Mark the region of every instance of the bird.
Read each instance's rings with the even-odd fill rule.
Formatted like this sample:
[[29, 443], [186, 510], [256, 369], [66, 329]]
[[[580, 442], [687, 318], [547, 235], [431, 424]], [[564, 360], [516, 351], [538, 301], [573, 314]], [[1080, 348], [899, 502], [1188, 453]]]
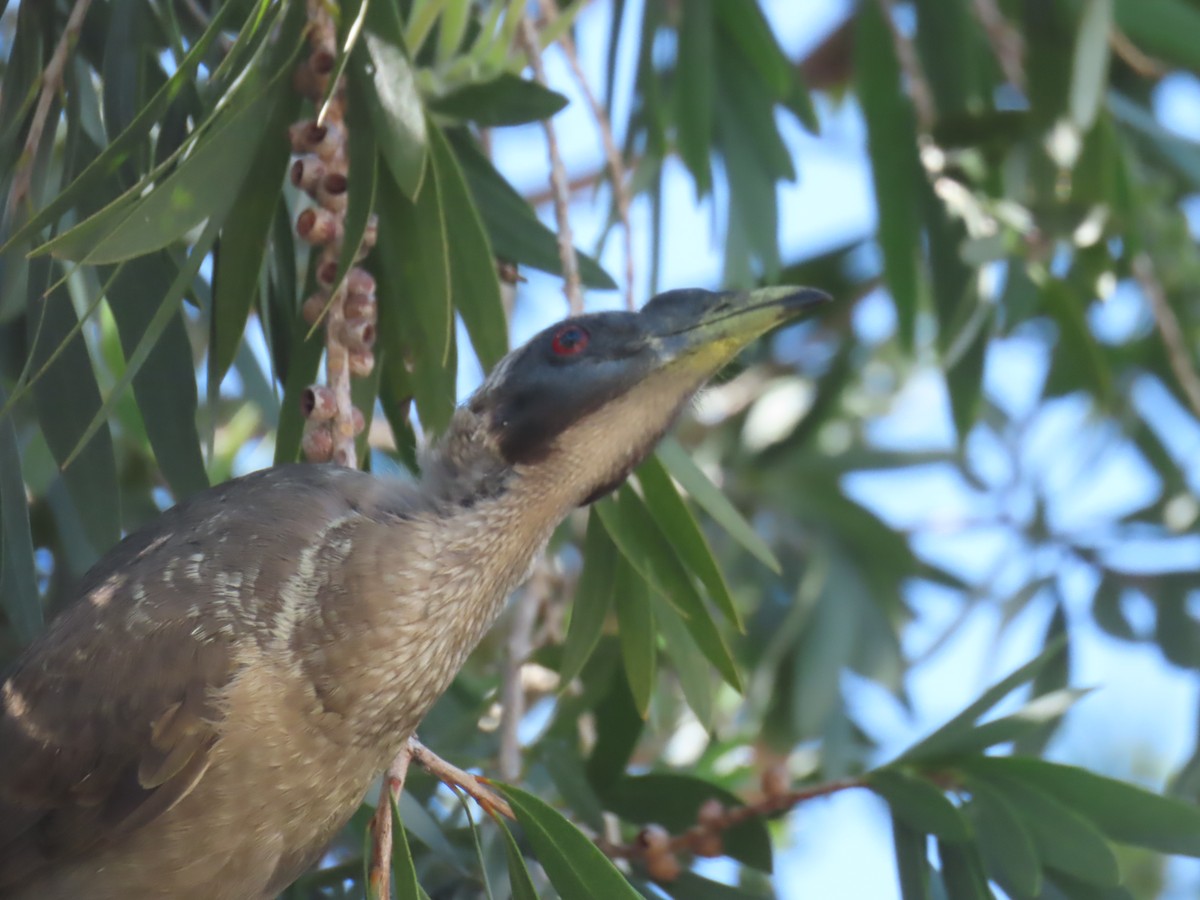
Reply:
[[170, 898], [174, 900], [257, 900], [275, 896], [315, 863], [476, 646], [555, 529], [570, 513], [615, 489], [650, 452], [704, 383], [755, 338], [830, 299], [816, 289], [771, 287], [747, 291], [676, 290], [657, 295], [636, 312], [600, 312], [564, 319], [505, 356], [454, 414], [442, 437], [426, 449], [419, 480], [392, 479], [332, 465], [286, 464], [233, 479], [188, 498], [118, 544], [85, 575], [70, 606], [0, 674], [0, 896], [6, 900]]

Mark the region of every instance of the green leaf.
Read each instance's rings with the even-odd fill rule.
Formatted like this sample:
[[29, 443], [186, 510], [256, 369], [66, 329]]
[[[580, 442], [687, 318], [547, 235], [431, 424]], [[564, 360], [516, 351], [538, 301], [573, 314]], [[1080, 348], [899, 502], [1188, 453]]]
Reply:
[[1120, 873], [1116, 858], [1101, 832], [1082, 815], [1061, 802], [1034, 782], [1025, 778], [1023, 772], [1014, 772], [991, 765], [994, 760], [986, 756], [963, 760], [969, 790], [980, 781], [1002, 793], [1025, 826], [1034, 841], [1039, 855], [1044, 865], [1060, 870], [1097, 886], [1116, 886], [1120, 881]]
[[680, 875], [668, 883], [658, 885], [658, 889], [679, 900], [765, 900], [774, 896], [773, 892], [747, 889], [739, 886], [727, 885], [701, 876], [692, 871], [684, 870]]
[[478, 211], [471, 197], [461, 168], [443, 132], [437, 126], [430, 126], [430, 148], [437, 174], [447, 234], [455, 236], [449, 243], [452, 304], [459, 312], [481, 365], [488, 371], [508, 352], [508, 325], [503, 305], [495, 257]]
[[295, 462], [299, 457], [305, 419], [301, 411], [301, 396], [304, 390], [315, 381], [324, 347], [323, 332], [308, 337], [309, 327], [299, 315], [293, 318], [290, 358], [280, 409], [280, 418], [275, 438], [274, 464]]
[[[350, 129], [348, 134], [349, 152], [347, 199], [343, 239], [340, 250], [335, 278], [330, 293], [335, 293], [340, 289], [346, 276], [359, 253], [372, 211], [375, 205], [378, 179], [378, 159], [376, 138], [372, 128]], [[362, 108], [366, 101], [361, 80], [350, 79], [350, 108]], [[362, 52], [356, 49], [356, 59]]]
[[432, 433], [439, 433], [447, 426], [454, 407], [456, 368], [451, 362], [449, 351], [451, 335], [449, 254], [435, 162], [431, 157], [431, 170], [415, 204], [409, 201], [391, 178], [380, 178], [378, 191], [379, 241], [371, 259], [377, 278], [379, 309], [379, 333], [385, 355], [411, 365], [408, 375], [423, 427]]
[[959, 752], [964, 745], [971, 746], [971, 734], [978, 719], [1016, 689], [1030, 682], [1046, 667], [1052, 664], [1066, 647], [1062, 641], [1048, 647], [1038, 656], [986, 690], [979, 698], [940, 728], [903, 753], [897, 761], [907, 761], [926, 760]]
[[716, 685], [712, 668], [706, 657], [690, 634], [685, 623], [671, 605], [656, 594], [651, 597], [654, 607], [656, 624], [664, 642], [666, 652], [672, 661], [685, 699], [702, 725], [709, 729], [713, 721]]
[[436, 113], [464, 121], [470, 121], [481, 127], [518, 125], [548, 119], [567, 106], [568, 101], [566, 97], [535, 82], [524, 79], [510, 73], [504, 73], [489, 81], [468, 84], [430, 102], [430, 109]]
[[996, 869], [996, 879], [1010, 893], [1016, 892], [1021, 896], [1038, 896], [1042, 883], [1041, 862], [1032, 838], [1004, 795], [983, 782], [978, 781], [972, 784], [972, 801], [968, 809], [987, 863]]
[[741, 679], [725, 641], [687, 572], [653, 520], [644, 503], [627, 485], [623, 485], [615, 501], [610, 498], [598, 502], [595, 507], [606, 529], [624, 556], [643, 577], [672, 604], [681, 615], [697, 643], [731, 686], [741, 691]]
[[428, 150], [426, 117], [412, 66], [405, 46], [397, 7], [393, 3], [373, 2], [368, 9], [363, 42], [370, 59], [369, 66], [351, 66], [351, 80], [369, 77], [372, 82], [360, 92], [367, 102], [367, 107], [382, 154], [396, 184], [409, 200], [415, 200], [422, 187]]
[[539, 900], [539, 896], [534, 886], [529, 872], [525, 864], [523, 856], [511, 832], [503, 820], [494, 816], [494, 820], [502, 832], [510, 881], [512, 900]]
[[1089, 390], [1103, 406], [1109, 406], [1114, 399], [1113, 374], [1087, 321], [1085, 301], [1068, 284], [1052, 278], [1043, 287], [1042, 294], [1046, 309], [1058, 326], [1059, 336], [1045, 390], [1051, 395], [1059, 395], [1080, 389]]
[[600, 639], [613, 599], [614, 576], [619, 559], [616, 548], [593, 509], [589, 516], [583, 548], [583, 567], [573, 601], [571, 616], [563, 646], [560, 670], [560, 684], [566, 689], [583, 669]]
[[942, 790], [918, 775], [911, 775], [895, 768], [886, 768], [870, 773], [866, 780], [868, 786], [886, 800], [894, 815], [903, 819], [912, 827], [924, 833], [932, 834], [943, 840], [954, 841], [967, 841], [970, 837], [970, 832], [959, 810], [947, 799]]
[[1200, 10], [1184, 0], [1117, 0], [1115, 7], [1116, 24], [1129, 40], [1150, 55], [1189, 69], [1200, 68], [1200, 48], [1192, 38], [1200, 29]]
[[915, 335], [918, 294], [918, 199], [915, 187], [924, 176], [917, 156], [915, 128], [911, 106], [904, 91], [902, 74], [896, 59], [891, 32], [882, 9], [876, 4], [867, 4], [860, 10], [855, 31], [854, 55], [857, 92], [867, 125], [869, 151], [879, 217], [878, 237], [883, 259], [885, 279], [896, 307], [900, 342], [907, 350], [912, 348]]
[[[690, 775], [667, 773], [653, 773], [648, 775], [629, 776], [618, 781], [604, 798], [608, 809], [627, 821], [637, 824], [657, 823], [672, 833], [682, 833], [696, 823], [699, 809], [709, 799], [717, 799], [730, 809], [744, 805], [739, 798], [715, 784]], [[723, 832], [725, 854], [748, 866], [766, 872], [772, 871], [772, 845], [766, 823], [761, 817], [756, 817]]]
[[[21, 460], [12, 415], [0, 416], [0, 598], [5, 616], [20, 644], [27, 644], [43, 629], [43, 613], [37, 587], [25, 485], [22, 476]], [[0, 407], [8, 399], [0, 386]]]
[[896, 859], [901, 895], [901, 900], [928, 900], [929, 895], [930, 867], [927, 854], [927, 842], [926, 835], [911, 827], [893, 811], [891, 818], [894, 851]]
[[772, 550], [722, 492], [713, 484], [683, 447], [672, 436], [661, 441], [656, 454], [670, 472], [692, 499], [714, 519], [734, 540], [776, 574], [781, 574], [781, 565]]
[[947, 896], [953, 900], [991, 900], [992, 895], [987, 886], [987, 881], [977, 854], [972, 846], [959, 843], [939, 840], [937, 844], [942, 876], [946, 889]]
[[549, 774], [559, 792], [576, 817], [598, 833], [602, 833], [604, 829], [603, 806], [588, 780], [585, 766], [576, 746], [568, 741], [545, 737], [538, 745], [538, 758]]
[[[106, 414], [88, 350], [80, 331], [68, 338], [78, 321], [68, 290], [62, 283], [42, 297], [52, 275], [52, 263], [42, 258], [31, 262], [29, 277], [29, 299], [27, 317], [31, 364], [35, 371], [41, 368], [55, 351], [62, 350], [32, 387], [39, 423], [53, 457], [63, 469], [63, 477], [95, 558], [120, 540], [120, 495], [113, 444], [109, 428], [87, 428], [89, 420], [106, 424]], [[74, 455], [74, 465], [67, 465]]]
[[66, 468], [96, 432], [104, 426], [115, 403], [120, 399], [151, 353], [174, 315], [178, 314], [177, 305], [185, 292], [189, 290], [204, 260], [208, 256], [216, 237], [216, 223], [210, 222], [185, 263], [180, 268], [166, 293], [159, 301], [157, 309], [147, 323], [137, 344], [127, 357], [125, 370], [116, 381], [103, 404], [83, 430], [74, 449], [62, 464]]
[[647, 715], [655, 681], [655, 670], [657, 654], [654, 618], [647, 586], [627, 560], [621, 559], [617, 563], [613, 592], [618, 622], [618, 630], [626, 674], [637, 709], [644, 719]]
[[682, 18], [679, 28], [678, 58], [675, 74], [675, 117], [677, 125], [677, 143], [680, 156], [695, 180], [697, 196], [702, 197], [712, 189], [712, 177], [709, 157], [713, 130], [713, 112], [717, 95], [713, 62], [715, 54], [715, 25], [712, 0], [692, 0], [681, 8]]
[[1096, 118], [1108, 86], [1109, 37], [1113, 27], [1113, 0], [1084, 0], [1082, 16], [1074, 48], [1069, 106], [1071, 119], [1081, 132], [1089, 131]]
[[[216, 38], [225, 31], [227, 17], [238, 8], [238, 4], [226, 3], [218, 6], [213, 12], [212, 18], [204, 32], [191, 47], [169, 79], [139, 111], [123, 132], [111, 141], [68, 186], [37, 212], [0, 247], [0, 254], [26, 240], [80, 201], [82, 197], [112, 176], [125, 164], [132, 149], [148, 135], [153, 126], [162, 120], [166, 111], [189, 80], [193, 78], [197, 66], [204, 59]], [[6, 83], [4, 97], [8, 98]]]
[[[178, 501], [209, 486], [196, 423], [197, 393], [192, 352], [181, 309], [176, 306], [132, 382], [133, 390], [157, 464]], [[128, 357], [134, 353], [159, 307], [162, 298], [170, 292], [175, 266], [168, 256], [161, 253], [130, 261], [111, 273], [111, 280], [106, 292], [124, 353]]]
[[[447, 132], [447, 136], [461, 167], [497, 257], [521, 265], [526, 265], [552, 274], [563, 275], [556, 235], [541, 222], [531, 207], [500, 174], [482, 153], [470, 135], [457, 129]], [[581, 251], [576, 250], [580, 274], [584, 286], [602, 290], [617, 290], [617, 284], [594, 259]]]
[[596, 845], [560, 814], [539, 798], [511, 785], [495, 784], [507, 798], [555, 889], [564, 897], [579, 898], [593, 898], [597, 900], [640, 899], [638, 894]]
[[395, 798], [385, 786], [393, 818], [393, 846], [391, 862], [394, 876], [393, 883], [396, 900], [420, 900], [426, 896], [420, 885], [403, 821]]
[[1001, 775], [1035, 787], [1093, 823], [1112, 840], [1147, 848], [1163, 853], [1200, 857], [1200, 807], [1151, 792], [1127, 783], [1103, 777], [1079, 768], [1028, 758], [998, 758], [988, 757], [970, 762], [970, 771], [990, 777]]
[[780, 46], [761, 8], [756, 4], [742, 5], [718, 2], [714, 10], [721, 30], [730, 37], [746, 62], [755, 68], [763, 84], [768, 88], [773, 99], [781, 101], [789, 97], [795, 83], [794, 72], [795, 66]]
[[215, 255], [207, 380], [211, 397], [215, 397], [220, 384], [236, 356], [254, 300], [272, 223], [289, 159], [289, 146], [278, 138], [299, 109], [298, 95], [290, 92], [287, 100], [281, 100], [272, 112], [266, 134], [249, 169], [242, 189], [238, 191], [225, 223]]
[[608, 680], [609, 689], [594, 706], [597, 729], [597, 739], [587, 763], [587, 777], [600, 796], [607, 800], [611, 787], [622, 774], [634, 750], [645, 723], [637, 711], [627, 683], [624, 678], [614, 677]]
[[740, 631], [744, 630], [742, 619], [711, 549], [692, 513], [681, 497], [662, 463], [657, 457], [651, 456], [637, 469], [637, 478], [642, 487], [647, 508], [682, 561], [703, 583], [717, 606]]
[[88, 219], [38, 248], [37, 253], [53, 253], [56, 257], [93, 263], [117, 262], [167, 247], [207, 220], [221, 222], [236, 199], [265, 134], [273, 110], [289, 101], [291, 67], [302, 45], [298, 41], [277, 75], [246, 104], [229, 106], [174, 172], [145, 195], [139, 184]]

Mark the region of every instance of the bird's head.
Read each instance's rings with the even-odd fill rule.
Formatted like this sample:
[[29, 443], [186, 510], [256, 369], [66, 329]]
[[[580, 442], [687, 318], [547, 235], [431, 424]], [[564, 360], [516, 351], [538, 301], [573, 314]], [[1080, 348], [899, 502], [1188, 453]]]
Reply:
[[573, 317], [548, 328], [505, 357], [466, 404], [465, 412], [479, 425], [477, 433], [513, 472], [545, 479], [577, 504], [591, 502], [615, 487], [645, 458], [700, 386], [753, 339], [782, 323], [794, 320], [830, 298], [814, 289], [773, 287], [750, 291], [716, 293], [703, 290], [676, 290], [653, 297], [639, 312], [609, 312]]

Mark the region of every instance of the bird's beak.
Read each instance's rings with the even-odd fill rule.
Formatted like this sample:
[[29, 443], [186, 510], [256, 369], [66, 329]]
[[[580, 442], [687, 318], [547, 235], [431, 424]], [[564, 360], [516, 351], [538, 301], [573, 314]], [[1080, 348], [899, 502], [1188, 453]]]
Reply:
[[800, 318], [832, 300], [825, 292], [810, 288], [776, 286], [747, 291], [725, 292], [705, 295], [702, 301], [652, 311], [649, 306], [643, 311], [660, 320], [652, 322], [665, 363], [671, 368], [681, 365], [711, 373], [731, 359], [745, 346], [761, 335], [780, 325]]

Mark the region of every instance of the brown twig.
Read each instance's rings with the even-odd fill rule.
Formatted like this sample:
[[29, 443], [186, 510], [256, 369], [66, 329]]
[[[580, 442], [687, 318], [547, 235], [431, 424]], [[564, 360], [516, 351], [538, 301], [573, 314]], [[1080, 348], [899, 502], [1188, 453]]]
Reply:
[[508, 802], [485, 785], [486, 779], [480, 778], [453, 765], [430, 750], [415, 735], [410, 738], [407, 750], [413, 759], [432, 776], [447, 785], [460, 788], [471, 797], [489, 814], [499, 814], [511, 820], [515, 817]]
[[[630, 223], [630, 196], [622, 156], [614, 138], [610, 122], [604, 108], [592, 90], [580, 63], [571, 32], [567, 29], [558, 40], [574, 77], [590, 107], [602, 140], [609, 177], [614, 193], [614, 201], [624, 235], [626, 291], [625, 297], [627, 309], [634, 310], [634, 265], [632, 231]], [[557, 4], [552, 0], [540, 0], [540, 8], [543, 16], [547, 22], [553, 22], [558, 16]]]
[[1024, 53], [1024, 41], [1021, 35], [1004, 16], [995, 0], [974, 0], [972, 8], [983, 29], [997, 61], [1007, 80], [1020, 91], [1025, 91]]
[[764, 772], [765, 795], [761, 800], [736, 807], [726, 807], [716, 799], [708, 800], [698, 811], [696, 824], [679, 835], [668, 835], [659, 826], [647, 825], [634, 841], [622, 845], [603, 838], [596, 839], [597, 846], [610, 858], [634, 860], [644, 863], [652, 877], [661, 881], [669, 881], [681, 871], [675, 855], [717, 856], [723, 852], [723, 833], [750, 820], [765, 818], [791, 809], [804, 802], [854, 788], [865, 787], [866, 783], [860, 779], [849, 778], [791, 790], [772, 783]]
[[1147, 299], [1167, 352], [1169, 364], [1195, 416], [1200, 417], [1200, 379], [1188, 349], [1187, 342], [1177, 317], [1169, 302], [1164, 289], [1155, 271], [1153, 262], [1146, 252], [1136, 254], [1132, 262], [1133, 274]]
[[[582, 313], [584, 309], [582, 286], [569, 217], [570, 187], [564, 164], [560, 154], [553, 123], [547, 119], [543, 121], [551, 170], [551, 184], [553, 189], [558, 241], [564, 276], [564, 288], [571, 314], [576, 315]], [[544, 86], [547, 81], [535, 27], [531, 19], [525, 16], [521, 22], [519, 35], [537, 82]]]
[[1109, 32], [1109, 45], [1120, 59], [1140, 76], [1146, 78], [1161, 78], [1169, 71], [1169, 67], [1157, 59], [1146, 54], [1132, 42], [1124, 32], [1114, 26]]
[[42, 81], [38, 102], [32, 117], [24, 146], [13, 177], [8, 196], [5, 217], [10, 221], [21, 203], [27, 199], [31, 187], [33, 168], [55, 94], [62, 88], [64, 73], [69, 54], [79, 37], [91, 0], [76, 0], [59, 41], [42, 75]]
[[408, 768], [412, 757], [411, 744], [407, 744], [393, 760], [384, 776], [376, 810], [369, 826], [372, 835], [370, 864], [368, 870], [368, 898], [390, 898], [391, 854], [393, 843], [393, 804], [398, 802], [405, 782]]
[[936, 122], [937, 114], [932, 92], [912, 42], [897, 28], [893, 15], [894, 0], [878, 0], [891, 33], [898, 63], [908, 85], [908, 91], [916, 114], [918, 133], [924, 135], [928, 135]]

